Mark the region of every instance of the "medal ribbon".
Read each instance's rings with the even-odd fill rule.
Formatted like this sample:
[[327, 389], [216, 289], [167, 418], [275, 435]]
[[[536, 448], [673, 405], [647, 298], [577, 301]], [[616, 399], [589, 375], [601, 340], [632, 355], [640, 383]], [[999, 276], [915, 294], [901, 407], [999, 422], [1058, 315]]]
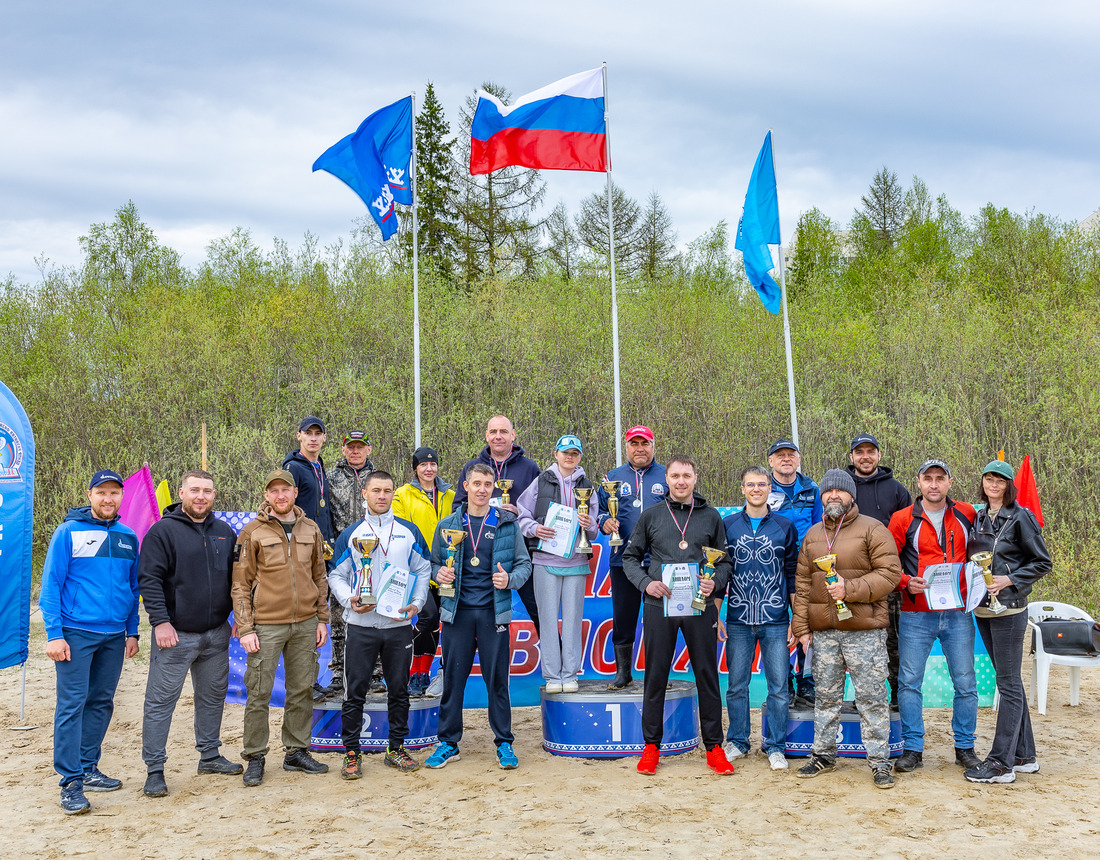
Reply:
[[323, 472], [319, 463], [311, 463], [314, 469], [316, 477], [318, 482], [320, 495], [319, 499], [323, 500], [324, 496], [325, 484]]
[[464, 515], [464, 521], [470, 540], [472, 548], [471, 558], [478, 558], [478, 546], [488, 517], [488, 513], [483, 518], [476, 541], [473, 536], [468, 513]]
[[677, 529], [681, 535], [682, 542], [686, 542], [686, 533], [694, 508], [694, 500], [693, 498], [688, 516], [682, 529], [681, 529], [668, 501], [666, 499], [666, 506], [672, 518]]
[[832, 548], [842, 526], [844, 517], [842, 516], [838, 522], [838, 525], [831, 538], [830, 538], [826, 529], [825, 538], [829, 553], [832, 553]]
[[383, 546], [381, 537], [374, 529], [373, 525], [367, 522], [368, 526], [379, 542], [378, 545], [382, 550], [384, 557], [388, 557], [388, 550], [392, 544], [393, 531], [396, 518], [392, 518], [391, 521], [391, 526], [388, 537], [390, 541]]

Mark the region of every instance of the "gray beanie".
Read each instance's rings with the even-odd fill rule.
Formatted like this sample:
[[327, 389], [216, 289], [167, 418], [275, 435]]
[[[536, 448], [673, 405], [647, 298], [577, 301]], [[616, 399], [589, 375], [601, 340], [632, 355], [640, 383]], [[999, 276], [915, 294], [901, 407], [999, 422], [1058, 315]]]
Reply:
[[848, 493], [854, 500], [857, 494], [855, 482], [851, 476], [847, 471], [836, 469], [831, 469], [826, 472], [819, 486], [823, 496], [828, 490], [840, 490]]

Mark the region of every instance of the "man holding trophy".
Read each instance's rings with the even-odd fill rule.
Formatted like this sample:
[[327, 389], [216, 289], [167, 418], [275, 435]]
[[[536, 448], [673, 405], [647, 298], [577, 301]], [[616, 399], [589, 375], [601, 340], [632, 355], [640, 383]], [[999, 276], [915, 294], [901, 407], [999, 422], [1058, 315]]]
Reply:
[[835, 768], [837, 738], [846, 672], [852, 677], [856, 706], [860, 714], [862, 738], [875, 786], [886, 790], [894, 785], [889, 762], [889, 709], [885, 681], [887, 658], [885, 641], [888, 622], [887, 597], [901, 578], [901, 566], [890, 531], [875, 519], [860, 514], [855, 502], [856, 486], [846, 471], [831, 469], [820, 483], [825, 518], [807, 530], [798, 558], [792, 632], [807, 651], [813, 645], [812, 670], [816, 683], [814, 745], [810, 761], [796, 772], [800, 778], [811, 778]]
[[[701, 731], [708, 766], [721, 776], [735, 772], [722, 749], [722, 711], [717, 661], [717, 608], [712, 597], [722, 594], [729, 578], [730, 564], [725, 552], [726, 538], [721, 515], [696, 492], [697, 463], [687, 455], [675, 455], [666, 465], [669, 498], [642, 511], [622, 560], [625, 574], [638, 590], [646, 594], [643, 615], [645, 665], [642, 728], [645, 745], [637, 769], [642, 774], [654, 774], [658, 765], [663, 731], [665, 695], [678, 633], [684, 637], [697, 687]], [[642, 567], [648, 553], [650, 565]]]
[[409, 773], [420, 767], [403, 746], [408, 730], [409, 695], [408, 687], [412, 656], [413, 630], [410, 620], [421, 611], [427, 598], [431, 569], [425, 540], [414, 524], [393, 515], [394, 478], [385, 471], [374, 471], [367, 477], [363, 495], [366, 501], [366, 516], [339, 536], [335, 549], [336, 564], [327, 575], [332, 594], [343, 609], [347, 626], [345, 661], [346, 692], [341, 711], [342, 735], [345, 752], [341, 776], [349, 781], [361, 777], [361, 739], [365, 698], [370, 689], [373, 665], [379, 657], [386, 683], [389, 742], [383, 763]]
[[439, 710], [438, 745], [424, 764], [436, 769], [460, 758], [458, 745], [463, 732], [463, 703], [465, 690], [476, 652], [488, 695], [488, 719], [495, 738], [497, 762], [507, 770], [519, 766], [514, 752], [509, 689], [510, 647], [509, 627], [512, 617], [512, 589], [517, 589], [531, 576], [531, 563], [514, 514], [489, 503], [497, 482], [492, 467], [476, 462], [468, 467], [464, 483], [465, 501], [439, 523], [432, 543], [431, 564], [433, 579], [439, 584], [442, 646], [446, 668]]

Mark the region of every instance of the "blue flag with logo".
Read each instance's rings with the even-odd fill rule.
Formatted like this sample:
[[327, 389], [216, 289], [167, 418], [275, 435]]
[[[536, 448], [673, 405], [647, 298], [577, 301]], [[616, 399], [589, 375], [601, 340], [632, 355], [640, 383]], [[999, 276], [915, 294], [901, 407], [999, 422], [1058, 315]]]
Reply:
[[780, 288], [770, 274], [775, 265], [768, 244], [780, 245], [779, 217], [776, 182], [772, 153], [771, 133], [769, 130], [755, 163], [746, 195], [743, 214], [738, 226], [735, 248], [743, 254], [746, 275], [766, 309], [773, 314], [779, 314], [781, 298]]
[[35, 448], [29, 420], [21, 404], [12, 392], [0, 381], [0, 669], [25, 663], [28, 655], [33, 525], [33, 489], [35, 458]]
[[412, 97], [408, 96], [379, 110], [367, 117], [355, 132], [343, 138], [323, 153], [313, 164], [313, 171], [324, 170], [342, 180], [363, 200], [386, 240], [398, 230], [394, 204], [412, 205], [412, 192], [410, 170], [412, 154]]

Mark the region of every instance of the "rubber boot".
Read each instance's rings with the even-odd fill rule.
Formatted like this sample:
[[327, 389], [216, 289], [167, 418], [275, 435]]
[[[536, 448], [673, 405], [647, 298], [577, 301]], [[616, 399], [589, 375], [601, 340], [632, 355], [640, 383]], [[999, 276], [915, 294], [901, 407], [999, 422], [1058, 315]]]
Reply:
[[633, 682], [631, 671], [631, 666], [633, 655], [633, 645], [614, 646], [614, 652], [616, 667], [616, 675], [608, 685], [607, 689], [610, 691], [621, 690], [631, 686]]

